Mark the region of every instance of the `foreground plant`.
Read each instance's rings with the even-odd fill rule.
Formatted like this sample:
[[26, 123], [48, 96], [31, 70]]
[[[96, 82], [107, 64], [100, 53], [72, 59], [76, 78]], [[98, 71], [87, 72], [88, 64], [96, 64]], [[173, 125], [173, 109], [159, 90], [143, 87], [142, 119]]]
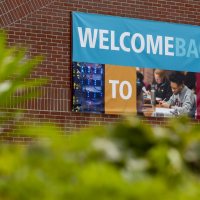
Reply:
[[[15, 110], [18, 104], [28, 100], [37, 95], [39, 90], [34, 90], [31, 88], [35, 88], [46, 82], [44, 79], [40, 78], [34, 79], [35, 80], [29, 78], [30, 74], [35, 67], [40, 63], [43, 57], [39, 56], [29, 59], [25, 57], [27, 57], [27, 52], [24, 48], [16, 47], [17, 46], [9, 47], [7, 45], [7, 40], [5, 32], [1, 31], [0, 34], [0, 114], [1, 112], [0, 119], [0, 124], [2, 124], [9, 118], [14, 116], [19, 112]], [[11, 109], [9, 113], [7, 109]]]
[[199, 173], [200, 175], [200, 140], [199, 136], [200, 126], [192, 127], [187, 119], [183, 118], [170, 122], [167, 128], [159, 127], [155, 128], [145, 125], [135, 118], [128, 118], [120, 123], [110, 126], [92, 128], [79, 133], [71, 137], [58, 136], [58, 130], [54, 127], [33, 127], [29, 126], [26, 130], [20, 132], [31, 136], [40, 135], [39, 141], [23, 147], [15, 145], [2, 145], [0, 148], [0, 199], [7, 199], [59, 199], [82, 200], [94, 198], [98, 200], [107, 199], [127, 200], [132, 199], [147, 199], [150, 197], [153, 199], [194, 199], [198, 199], [200, 194], [199, 188], [200, 184]]

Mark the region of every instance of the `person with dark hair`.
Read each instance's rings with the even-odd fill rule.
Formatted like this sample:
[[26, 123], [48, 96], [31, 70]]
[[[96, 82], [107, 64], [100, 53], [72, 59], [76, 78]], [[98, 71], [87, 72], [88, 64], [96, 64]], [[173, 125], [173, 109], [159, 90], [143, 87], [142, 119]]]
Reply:
[[142, 73], [137, 71], [137, 75], [136, 73], [137, 79], [136, 85], [137, 89], [137, 114], [139, 115], [143, 115], [142, 109], [143, 101], [143, 96], [142, 89], [144, 86], [144, 81], [143, 83], [144, 77]]
[[137, 85], [138, 83], [141, 87], [141, 89], [144, 85], [144, 81], [143, 83], [144, 79], [144, 75], [140, 72], [138, 71], [136, 72], [137, 80]]
[[188, 87], [184, 85], [184, 82], [185, 78], [183, 73], [179, 72], [174, 72], [169, 75], [170, 85], [173, 93], [169, 100], [165, 102], [165, 101], [160, 102], [162, 107], [175, 109], [176, 113], [181, 115], [182, 113], [191, 117], [195, 117], [196, 105], [196, 100], [195, 95]]

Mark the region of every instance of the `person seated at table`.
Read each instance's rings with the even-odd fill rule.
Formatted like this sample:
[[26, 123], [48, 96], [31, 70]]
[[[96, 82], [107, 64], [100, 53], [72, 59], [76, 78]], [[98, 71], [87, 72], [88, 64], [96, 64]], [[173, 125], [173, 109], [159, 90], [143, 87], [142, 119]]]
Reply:
[[155, 91], [155, 95], [156, 99], [163, 100], [169, 100], [170, 96], [171, 98], [172, 93], [171, 86], [170, 88], [170, 83], [166, 75], [166, 71], [164, 70], [159, 69], [155, 69], [154, 72], [154, 79], [152, 83], [153, 87], [154, 85]]
[[137, 71], [137, 83], [136, 81], [137, 93], [136, 91], [137, 95], [137, 115], [142, 116], [143, 116], [142, 108], [143, 106], [143, 93], [144, 81], [143, 83], [144, 77], [142, 73]]
[[173, 93], [169, 100], [165, 102], [166, 101], [161, 101], [160, 103], [161, 107], [168, 108], [172, 108], [179, 114], [183, 114], [187, 115], [191, 117], [195, 117], [196, 105], [196, 99], [195, 95], [191, 89], [184, 85], [184, 77], [183, 73], [179, 72], [174, 72], [169, 75], [170, 85]]

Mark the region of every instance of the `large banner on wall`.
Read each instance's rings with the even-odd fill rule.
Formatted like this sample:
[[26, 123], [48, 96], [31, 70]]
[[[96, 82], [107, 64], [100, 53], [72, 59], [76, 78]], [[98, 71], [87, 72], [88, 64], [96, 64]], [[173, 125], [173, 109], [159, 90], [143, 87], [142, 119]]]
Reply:
[[152, 21], [102, 15], [74, 12], [72, 14], [72, 59], [73, 81], [73, 111], [80, 112], [103, 113], [111, 114], [132, 113], [137, 113], [145, 116], [166, 117], [170, 116], [188, 115], [194, 118], [199, 118], [199, 99], [198, 95], [200, 86], [198, 79], [200, 70], [200, 27], [196, 26]]

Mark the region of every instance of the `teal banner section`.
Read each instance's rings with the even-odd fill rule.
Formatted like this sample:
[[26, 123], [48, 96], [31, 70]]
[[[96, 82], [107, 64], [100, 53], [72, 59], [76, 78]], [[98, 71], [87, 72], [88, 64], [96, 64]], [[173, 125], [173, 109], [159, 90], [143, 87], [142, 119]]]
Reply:
[[109, 64], [125, 66], [130, 66], [146, 68], [156, 68], [180, 71], [200, 72], [200, 27], [198, 26], [170, 23], [136, 19], [121, 17], [117, 17], [104, 15], [73, 12], [72, 15], [72, 43], [72, 60], [76, 62], [84, 62], [104, 64]]

